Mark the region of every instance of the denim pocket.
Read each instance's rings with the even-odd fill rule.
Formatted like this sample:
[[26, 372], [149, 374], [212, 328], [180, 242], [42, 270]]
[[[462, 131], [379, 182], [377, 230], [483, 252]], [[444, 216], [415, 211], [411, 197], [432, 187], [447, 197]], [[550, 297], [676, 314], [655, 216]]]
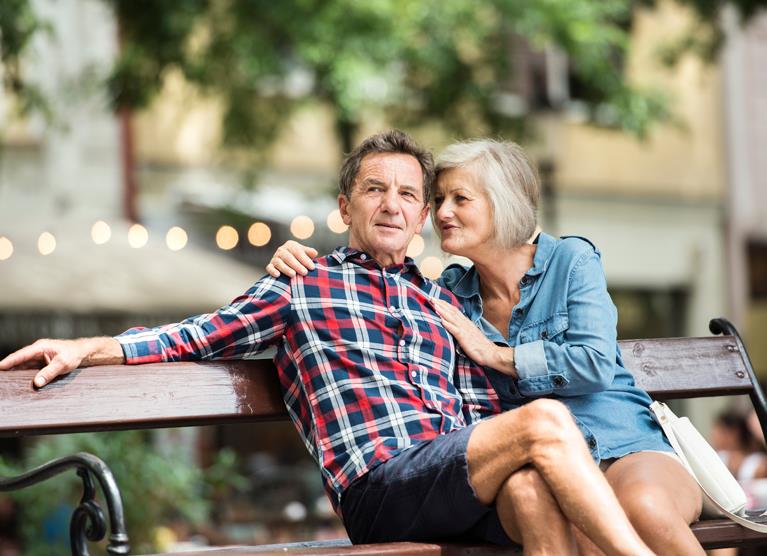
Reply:
[[564, 337], [565, 333], [569, 327], [569, 321], [567, 313], [556, 313], [545, 319], [525, 326], [520, 330], [520, 339], [522, 343], [527, 343], [539, 340], [546, 341], [551, 341], [560, 344], [564, 343]]

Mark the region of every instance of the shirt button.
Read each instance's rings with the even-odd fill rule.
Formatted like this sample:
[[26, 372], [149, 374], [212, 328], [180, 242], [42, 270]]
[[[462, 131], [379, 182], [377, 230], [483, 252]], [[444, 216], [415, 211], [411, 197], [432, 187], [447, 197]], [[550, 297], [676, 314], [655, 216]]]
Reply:
[[548, 339], [548, 333], [545, 329], [543, 332], [542, 330], [540, 337], [544, 340]]
[[521, 317], [523, 314], [523, 310], [521, 309], [518, 309], [514, 310], [514, 316], [519, 317]]
[[555, 376], [553, 379], [553, 383], [554, 385], [559, 387], [563, 386], [565, 382], [563, 378], [560, 376]]
[[399, 342], [399, 346], [404, 347], [406, 343], [405, 340], [400, 340]]
[[588, 445], [590, 449], [593, 449], [597, 447], [597, 442], [595, 438], [594, 437], [590, 437], [588, 441]]
[[362, 260], [366, 260], [367, 256], [364, 253], [360, 255], [360, 259]]
[[417, 372], [415, 371], [411, 371], [411, 376], [412, 378], [416, 378], [417, 376]]
[[529, 280], [527, 276], [523, 276], [521, 280], [520, 279], [520, 284], [523, 286], [527, 285], [529, 282]]

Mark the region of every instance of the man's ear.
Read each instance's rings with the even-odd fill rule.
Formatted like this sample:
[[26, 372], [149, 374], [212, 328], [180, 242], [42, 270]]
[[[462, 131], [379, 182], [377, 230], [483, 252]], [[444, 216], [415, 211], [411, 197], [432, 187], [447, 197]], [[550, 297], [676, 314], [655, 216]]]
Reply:
[[425, 223], [427, 217], [430, 211], [430, 204], [427, 203], [423, 208], [419, 216], [419, 220], [418, 224], [416, 228], [416, 233], [420, 233]]
[[351, 222], [351, 217], [349, 213], [349, 204], [350, 202], [344, 193], [339, 194], [337, 199], [340, 213], [343, 221], [348, 227]]

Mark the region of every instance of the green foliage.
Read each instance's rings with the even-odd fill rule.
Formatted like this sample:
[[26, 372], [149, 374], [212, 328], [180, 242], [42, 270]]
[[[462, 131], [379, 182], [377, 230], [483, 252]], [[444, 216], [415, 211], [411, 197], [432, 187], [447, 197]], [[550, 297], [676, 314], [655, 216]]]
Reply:
[[[43, 438], [35, 443], [22, 462], [9, 463], [0, 459], [0, 476], [13, 476], [58, 457], [83, 451], [96, 455], [106, 462], [112, 471], [120, 489], [125, 510], [126, 523], [133, 553], [147, 553], [156, 551], [153, 541], [153, 531], [157, 526], [181, 519], [194, 525], [204, 523], [209, 517], [211, 496], [225, 495], [233, 488], [242, 488], [244, 479], [234, 471], [237, 464], [233, 452], [222, 451], [210, 471], [210, 476], [177, 454], [161, 453], [151, 447], [147, 431], [127, 431], [107, 433], [67, 435]], [[68, 551], [68, 537], [57, 541], [42, 533], [46, 522], [65, 520], [63, 524], [68, 528], [68, 519], [82, 494], [82, 481], [72, 471], [11, 494], [20, 506], [24, 554], [32, 556], [53, 556]], [[104, 553], [104, 542], [93, 552]], [[106, 508], [99, 492], [99, 503]]]
[[24, 78], [20, 62], [35, 35], [40, 32], [50, 32], [50, 26], [39, 18], [31, 6], [29, 0], [7, 0], [0, 3], [0, 61], [3, 67], [2, 86], [5, 91], [14, 95], [18, 103], [18, 110], [23, 115], [33, 112], [38, 112], [50, 118], [51, 114], [49, 105], [39, 88], [27, 82]]
[[[456, 136], [521, 132], [524, 128], [526, 111], [507, 110], [501, 102], [513, 82], [515, 51], [525, 44], [540, 50], [554, 45], [568, 56], [570, 68], [592, 121], [643, 135], [653, 123], [669, 117], [668, 103], [661, 94], [627, 82], [622, 65], [627, 52], [633, 9], [656, 4], [653, 0], [287, 0], [103, 0], [112, 7], [119, 23], [122, 50], [106, 83], [115, 108], [147, 106], [162, 87], [169, 70], [179, 72], [187, 81], [224, 102], [223, 137], [225, 147], [261, 152], [272, 143], [285, 120], [307, 101], [319, 101], [332, 108], [343, 150], [351, 149], [357, 129], [370, 110], [383, 110], [394, 125], [411, 126], [438, 121]], [[677, 0], [693, 9], [701, 21], [696, 32], [667, 47], [662, 57], [670, 62], [689, 49], [708, 56], [721, 44], [720, 13], [723, 0]], [[11, 63], [39, 27], [26, 0], [0, 2], [0, 25]], [[738, 0], [734, 3], [745, 20], [753, 16], [767, 0]], [[22, 89], [25, 82], [17, 77], [15, 88]]]

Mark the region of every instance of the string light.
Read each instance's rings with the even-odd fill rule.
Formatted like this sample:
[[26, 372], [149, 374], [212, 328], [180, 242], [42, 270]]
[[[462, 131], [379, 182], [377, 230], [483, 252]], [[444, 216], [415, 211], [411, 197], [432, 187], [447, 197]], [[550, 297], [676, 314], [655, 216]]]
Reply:
[[262, 222], [255, 222], [250, 227], [248, 231], [248, 241], [254, 246], [261, 247], [267, 244], [271, 238], [271, 231], [268, 225]]
[[184, 248], [188, 241], [188, 237], [186, 231], [180, 227], [174, 226], [167, 231], [166, 238], [166, 244], [171, 251], [178, 251]]
[[236, 246], [239, 241], [239, 235], [236, 229], [231, 226], [223, 225], [217, 231], [215, 240], [218, 247], [223, 250], [230, 250]]
[[6, 260], [10, 258], [13, 253], [13, 245], [11, 241], [7, 238], [3, 236], [0, 236], [0, 261]]
[[305, 240], [312, 236], [314, 232], [314, 222], [307, 216], [302, 215], [294, 218], [290, 225], [290, 230], [293, 236], [299, 239]]
[[148, 240], [148, 232], [146, 228], [140, 224], [136, 223], [129, 228], [128, 233], [128, 241], [129, 245], [133, 248], [139, 248], [143, 247], [147, 244]]
[[444, 268], [442, 261], [438, 257], [430, 256], [425, 258], [418, 264], [422, 274], [428, 278], [433, 279], [437, 279], [441, 274]]
[[55, 237], [51, 233], [47, 232], [43, 232], [39, 237], [37, 242], [38, 250], [42, 255], [48, 255], [54, 252], [56, 248], [57, 243]]
[[346, 232], [349, 227], [344, 223], [339, 209], [335, 209], [328, 215], [327, 220], [327, 225], [329, 229], [333, 232], [338, 234]]
[[111, 237], [111, 230], [108, 224], [101, 219], [93, 224], [91, 231], [91, 237], [95, 244], [100, 245], [107, 243]]
[[417, 257], [423, 253], [425, 245], [423, 238], [417, 234], [413, 236], [413, 237], [410, 243], [409, 243], [406, 255], [413, 258]]

